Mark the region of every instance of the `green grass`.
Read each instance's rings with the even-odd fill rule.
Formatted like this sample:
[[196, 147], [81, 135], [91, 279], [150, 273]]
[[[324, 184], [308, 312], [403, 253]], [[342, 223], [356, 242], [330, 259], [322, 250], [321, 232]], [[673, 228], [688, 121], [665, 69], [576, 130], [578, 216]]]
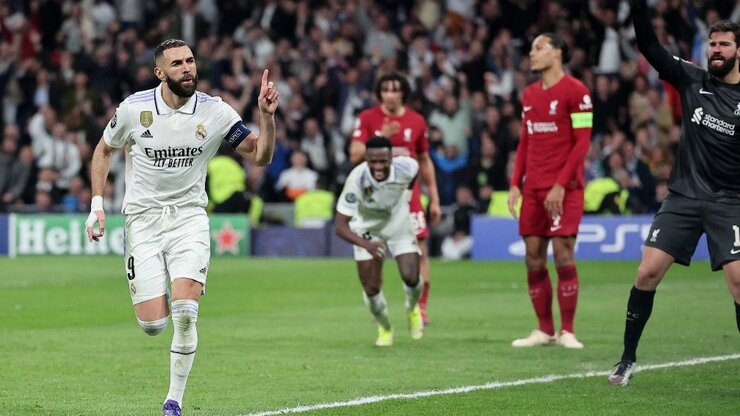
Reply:
[[[207, 291], [200, 308], [198, 353], [185, 396], [185, 416], [231, 416], [380, 395], [415, 392], [610, 369], [620, 356], [626, 301], [636, 267], [635, 262], [580, 262], [581, 291], [575, 331], [587, 347], [579, 352], [560, 348], [512, 349], [510, 340], [527, 335], [536, 324], [526, 292], [523, 264], [500, 262], [434, 262], [430, 311], [432, 323], [421, 341], [411, 341], [406, 330], [401, 284], [394, 263], [387, 263], [385, 292], [396, 329], [396, 345], [385, 350], [373, 347], [376, 331], [363, 302], [354, 263], [347, 259], [239, 259], [213, 258]], [[167, 390], [170, 330], [157, 337], [148, 337], [138, 328], [130, 303], [122, 259], [115, 257], [30, 257], [0, 261], [0, 415], [158, 415]], [[628, 388], [612, 388], [602, 376], [414, 399], [392, 400], [367, 405], [311, 411], [308, 415], [618, 415], [737, 414], [740, 397], [740, 359], [687, 367], [675, 367], [638, 373]], [[642, 365], [740, 353], [733, 307], [722, 273], [710, 273], [707, 263], [698, 263], [690, 268], [674, 266], [659, 289], [653, 313], [637, 355]]]

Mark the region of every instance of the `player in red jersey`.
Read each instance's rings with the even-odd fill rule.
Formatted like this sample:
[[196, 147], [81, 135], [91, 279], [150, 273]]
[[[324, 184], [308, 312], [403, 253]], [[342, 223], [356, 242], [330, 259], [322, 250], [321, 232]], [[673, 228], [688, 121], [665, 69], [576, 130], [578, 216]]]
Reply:
[[[420, 165], [419, 173], [428, 193], [430, 224], [435, 225], [440, 221], [441, 213], [435, 175], [434, 165], [428, 152], [429, 146], [427, 123], [421, 115], [404, 104], [410, 93], [409, 83], [401, 74], [393, 72], [381, 76], [376, 83], [375, 94], [380, 104], [363, 111], [359, 114], [352, 137], [350, 149], [350, 159], [355, 165], [364, 161], [365, 143], [372, 136], [379, 135], [390, 139], [393, 146], [393, 156], [404, 155], [416, 158]], [[416, 180], [410, 202], [410, 214], [422, 252], [420, 262], [420, 273], [425, 283], [419, 303], [424, 323], [428, 323], [426, 309], [430, 283], [430, 270], [428, 249], [424, 241], [430, 234], [421, 198], [420, 182]]]
[[[519, 233], [523, 237], [526, 249], [525, 260], [529, 293], [540, 326], [526, 338], [514, 340], [513, 347], [526, 347], [557, 344], [570, 348], [582, 348], [583, 344], [574, 337], [573, 324], [579, 287], [578, 277], [574, 261], [574, 247], [580, 221], [583, 213], [584, 163], [591, 139], [592, 115], [592, 103], [589, 90], [578, 80], [564, 72], [563, 64], [568, 61], [568, 48], [564, 41], [555, 34], [543, 33], [534, 40], [529, 56], [531, 69], [541, 75], [541, 79], [524, 89], [522, 100], [522, 132], [516, 155], [516, 164], [510, 183], [508, 206], [513, 216], [517, 217], [515, 207], [519, 197], [523, 197], [519, 222]], [[561, 330], [556, 336], [552, 314], [553, 292], [546, 264], [548, 244], [551, 240], [558, 278], [557, 295], [561, 316]]]

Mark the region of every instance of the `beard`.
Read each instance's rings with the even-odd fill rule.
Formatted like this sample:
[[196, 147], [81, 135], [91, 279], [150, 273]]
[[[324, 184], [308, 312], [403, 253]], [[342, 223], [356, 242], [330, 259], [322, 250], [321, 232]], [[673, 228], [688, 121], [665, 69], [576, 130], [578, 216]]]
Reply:
[[708, 70], [711, 75], [718, 78], [722, 78], [727, 75], [730, 71], [734, 69], [736, 61], [736, 55], [731, 58], [725, 60], [723, 64], [718, 67], [717, 66], [713, 66], [711, 60], [711, 56], [708, 60]]
[[[177, 81], [169, 77], [166, 78], [166, 82], [170, 90], [176, 95], [184, 98], [188, 98], [192, 96], [195, 92], [197, 87], [198, 81], [198, 76], [196, 75], [191, 78]], [[182, 81], [192, 80], [193, 82], [192, 86], [188, 87], [183, 86]]]

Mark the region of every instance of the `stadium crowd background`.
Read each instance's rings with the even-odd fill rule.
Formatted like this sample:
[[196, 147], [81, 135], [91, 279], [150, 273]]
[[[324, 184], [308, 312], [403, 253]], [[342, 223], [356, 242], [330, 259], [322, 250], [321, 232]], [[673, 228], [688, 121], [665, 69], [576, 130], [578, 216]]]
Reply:
[[[612, 198], [586, 209], [593, 212], [654, 213], [667, 193], [666, 186], [680, 133], [680, 105], [677, 93], [660, 79], [636, 50], [628, 1], [570, 0], [301, 0], [244, 1], [240, 0], [114, 0], [0, 1], [0, 117], [3, 141], [0, 150], [0, 212], [89, 212], [89, 167], [92, 151], [120, 101], [133, 92], [158, 85], [153, 70], [153, 48], [165, 38], [182, 38], [192, 46], [197, 58], [200, 91], [221, 97], [241, 113], [246, 125], [257, 128], [256, 96], [262, 69], [267, 67], [281, 94], [275, 157], [267, 169], [244, 164], [246, 192], [268, 202], [291, 202], [296, 187], [317, 186], [338, 193], [350, 167], [347, 153], [356, 114], [375, 103], [374, 81], [379, 75], [396, 69], [407, 75], [413, 90], [407, 104], [424, 115], [430, 126], [431, 155], [436, 166], [441, 205], [466, 213], [487, 212], [492, 193], [506, 190], [520, 130], [520, 95], [525, 86], [537, 78], [529, 70], [528, 50], [535, 35], [549, 30], [565, 38], [573, 54], [567, 69], [591, 89], [594, 108], [593, 140], [586, 167], [587, 181], [606, 180], [619, 188]], [[679, 57], [706, 67], [706, 27], [722, 17], [740, 21], [740, 7], [734, 1], [651, 0], [654, 27], [663, 46]], [[123, 153], [114, 161], [105, 197], [107, 212], [119, 211], [123, 194]], [[292, 165], [305, 165], [316, 174], [282, 175]], [[291, 178], [318, 178], [306, 184], [291, 183]]]

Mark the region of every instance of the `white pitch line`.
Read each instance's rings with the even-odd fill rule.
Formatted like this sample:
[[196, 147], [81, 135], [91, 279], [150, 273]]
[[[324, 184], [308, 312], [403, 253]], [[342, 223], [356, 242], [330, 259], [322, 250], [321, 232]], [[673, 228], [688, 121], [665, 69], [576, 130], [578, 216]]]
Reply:
[[[566, 379], [579, 379], [611, 375], [611, 371], [595, 371], [589, 372], [561, 375], [551, 375], [504, 382], [492, 382], [480, 385], [466, 386], [437, 390], [430, 390], [411, 393], [364, 397], [342, 402], [321, 403], [312, 405], [305, 405], [275, 410], [247, 414], [239, 416], [274, 416], [288, 414], [302, 413], [317, 410], [357, 406], [391, 400], [406, 399], [415, 399], [425, 397], [466, 393], [482, 390], [491, 390], [533, 384], [549, 383]], [[636, 372], [668, 368], [699, 365], [712, 362], [719, 362], [740, 359], [740, 354], [733, 354], [723, 356], [703, 357], [682, 361], [648, 365], [638, 366]]]

